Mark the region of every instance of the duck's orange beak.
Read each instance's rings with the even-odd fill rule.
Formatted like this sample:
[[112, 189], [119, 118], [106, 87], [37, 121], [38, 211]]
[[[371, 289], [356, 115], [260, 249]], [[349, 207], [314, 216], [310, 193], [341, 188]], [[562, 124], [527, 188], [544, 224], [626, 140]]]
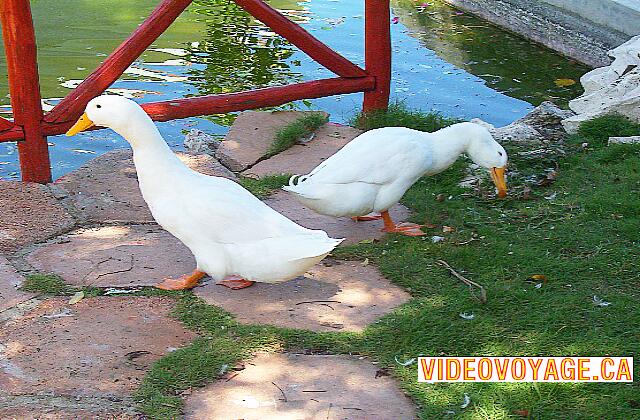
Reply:
[[89, 118], [85, 112], [83, 114], [79, 119], [66, 133], [67, 136], [72, 136], [78, 133], [88, 129], [95, 125]]
[[502, 198], [506, 197], [507, 193], [507, 189], [505, 173], [505, 167], [495, 167], [490, 170], [491, 177], [498, 191], [498, 198]]

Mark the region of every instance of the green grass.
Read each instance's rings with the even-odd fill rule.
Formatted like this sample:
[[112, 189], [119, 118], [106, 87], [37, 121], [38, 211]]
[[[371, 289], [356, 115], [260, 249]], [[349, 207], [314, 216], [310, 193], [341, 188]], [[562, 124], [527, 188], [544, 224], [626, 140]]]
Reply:
[[579, 129], [578, 134], [588, 142], [598, 145], [607, 145], [609, 137], [616, 136], [636, 136], [640, 135], [640, 124], [633, 122], [623, 115], [615, 114], [610, 114], [582, 123]]
[[268, 149], [267, 153], [267, 157], [275, 155], [293, 146], [301, 139], [312, 134], [314, 132], [321, 126], [327, 122], [327, 118], [325, 114], [314, 112], [310, 112], [293, 122], [283, 127], [277, 131], [275, 139]]
[[28, 275], [20, 288], [23, 291], [34, 293], [40, 293], [50, 295], [60, 295], [69, 291], [70, 287], [66, 284], [62, 278], [57, 275], [49, 274], [39, 274]]
[[[161, 359], [150, 369], [136, 396], [142, 411], [151, 419], [179, 418], [182, 406], [181, 391], [214, 381], [229, 366], [258, 350], [364, 354], [390, 370], [417, 405], [422, 419], [445, 418], [445, 411], [454, 410], [456, 419], [499, 419], [520, 418], [515, 412], [526, 409], [534, 419], [640, 418], [640, 387], [636, 384], [474, 384], [470, 383], [417, 384], [415, 365], [404, 367], [394, 361], [395, 356], [403, 360], [420, 355], [593, 355], [636, 356], [635, 375], [640, 375], [637, 352], [640, 348], [640, 312], [637, 305], [640, 298], [640, 146], [630, 145], [605, 146], [595, 142], [585, 150], [579, 145], [586, 139], [577, 135], [568, 144], [553, 146], [545, 156], [518, 155], [521, 146], [506, 145], [511, 157], [510, 197], [496, 201], [490, 181], [484, 181], [479, 191], [459, 188], [467, 162], [461, 161], [442, 174], [421, 179], [409, 190], [402, 201], [414, 211], [413, 221], [452, 226], [456, 229], [444, 242], [432, 243], [430, 239], [388, 235], [382, 241], [340, 248], [336, 255], [348, 259], [370, 259], [388, 279], [410, 291], [412, 299], [360, 333], [325, 333], [238, 324], [231, 315], [187, 293], [173, 294], [179, 300], [173, 315], [201, 335], [194, 343]], [[461, 273], [488, 288], [488, 302], [483, 305], [472, 296], [471, 291], [435, 262], [441, 258]], [[559, 173], [554, 184], [539, 187], [538, 182], [551, 168]], [[544, 274], [550, 280], [538, 289], [526, 281], [532, 274]], [[613, 304], [598, 308], [592, 301], [594, 294]], [[465, 392], [471, 397], [471, 404], [463, 411], [460, 406]], [[472, 312], [476, 317], [469, 321], [458, 316], [462, 312]], [[439, 202], [435, 197], [442, 193], [451, 198]], [[522, 193], [526, 187], [532, 191], [527, 197]], [[438, 227], [429, 233], [443, 235]]]
[[241, 177], [238, 182], [246, 189], [257, 197], [261, 199], [268, 197], [270, 195], [275, 191], [288, 184], [289, 178], [292, 176], [289, 174], [285, 174], [281, 175], [271, 175], [258, 179], [247, 177]]
[[366, 131], [373, 129], [385, 127], [406, 127], [427, 132], [433, 132], [447, 126], [462, 121], [458, 119], [445, 117], [435, 112], [426, 113], [419, 111], [409, 110], [403, 102], [396, 102], [389, 105], [388, 110], [382, 111], [374, 111], [366, 113], [360, 113], [353, 117], [350, 122], [351, 125]]

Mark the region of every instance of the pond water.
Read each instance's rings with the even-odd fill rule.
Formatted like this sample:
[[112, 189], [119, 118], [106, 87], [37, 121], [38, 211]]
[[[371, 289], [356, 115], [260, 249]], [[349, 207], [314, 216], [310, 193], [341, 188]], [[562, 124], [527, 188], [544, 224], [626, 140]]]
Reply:
[[[562, 104], [581, 93], [580, 85], [564, 86], [563, 79], [577, 80], [588, 68], [436, 1], [394, 0], [392, 6], [393, 70], [392, 99], [405, 101], [408, 106], [468, 119], [478, 117], [499, 126], [507, 124], [523, 115], [535, 105], [548, 98]], [[155, 101], [208, 94], [231, 92], [334, 76], [227, 0], [194, 0], [193, 4], [129, 69], [111, 88], [110, 92], [127, 96], [139, 102]], [[111, 0], [107, 2], [90, 0], [33, 0], [31, 4], [36, 28], [43, 106], [49, 109], [90, 73], [155, 7], [157, 0]], [[318, 38], [357, 64], [363, 65], [364, 1], [312, 0], [306, 1], [272, 0], [270, 4], [304, 27]], [[49, 136], [53, 174], [56, 178], [76, 168], [95, 156], [110, 150], [127, 146], [126, 142], [109, 130], [100, 130], [68, 138], [64, 136]], [[235, 115], [229, 114], [179, 120], [159, 124], [161, 132], [172, 147], [181, 149], [185, 130], [196, 128], [223, 136]], [[361, 108], [362, 93], [295, 102], [283, 108], [327, 110], [334, 122], [345, 122]], [[0, 178], [15, 179], [20, 177], [15, 143], [2, 143], [0, 147]], [[0, 115], [10, 117], [5, 61], [3, 54], [0, 63]]]

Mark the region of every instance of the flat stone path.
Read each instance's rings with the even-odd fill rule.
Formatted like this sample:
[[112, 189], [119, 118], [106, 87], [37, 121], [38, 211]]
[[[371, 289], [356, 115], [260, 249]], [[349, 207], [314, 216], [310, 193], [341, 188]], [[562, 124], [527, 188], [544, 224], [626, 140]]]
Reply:
[[68, 284], [79, 286], [118, 287], [152, 286], [168, 277], [176, 277], [195, 270], [195, 259], [189, 250], [177, 239], [156, 225], [125, 225], [123, 226], [104, 226], [79, 230], [70, 234], [61, 241], [53, 242], [37, 248], [25, 257], [26, 261], [39, 272], [59, 274]]
[[414, 405], [397, 388], [393, 380], [385, 374], [378, 374], [378, 368], [366, 360], [345, 356], [285, 354], [258, 354], [239, 374], [227, 381], [219, 381], [193, 393], [186, 400], [185, 419], [202, 420], [224, 420], [233, 419], [256, 420], [286, 420], [311, 419], [315, 420], [416, 419]]
[[5, 257], [0, 256], [0, 313], [34, 297], [34, 294], [21, 291], [18, 289], [23, 284], [24, 279], [9, 262]]
[[[72, 306], [67, 298], [42, 296], [17, 290], [28, 272], [56, 273], [71, 285], [127, 289], [153, 285], [167, 277], [175, 277], [192, 271], [196, 264], [188, 248], [155, 224], [140, 193], [130, 149], [104, 154], [48, 186], [0, 181], [0, 212], [5, 215], [0, 225], [0, 285], [0, 418], [85, 419], [138, 419], [132, 394], [153, 362], [175, 349], [189, 344], [197, 335], [169, 316], [176, 301], [162, 297], [106, 296], [84, 299]], [[220, 381], [192, 393], [187, 402], [188, 418], [283, 419], [291, 418], [330, 419], [415, 418], [414, 408], [389, 377], [376, 375], [377, 368], [366, 361], [342, 356], [282, 355], [260, 355], [246, 363], [247, 368], [229, 382]], [[321, 331], [359, 331], [409, 299], [410, 295], [384, 278], [368, 261], [340, 261], [328, 258], [300, 278], [276, 285], [258, 284], [246, 289], [232, 291], [207, 278], [194, 292], [197, 296], [232, 313], [238, 321]], [[352, 128], [331, 124], [321, 127], [311, 141], [265, 160], [261, 159], [277, 128], [300, 117], [300, 113], [244, 113], [230, 133], [226, 147], [234, 150], [225, 157], [236, 159], [235, 171], [248, 168], [243, 175], [262, 176], [279, 173], [306, 173], [361, 132]], [[324, 230], [348, 244], [383, 237], [381, 221], [354, 222], [350, 219], [321, 216], [303, 207], [291, 195], [279, 190], [265, 200], [267, 204], [303, 226]], [[197, 171], [236, 180], [238, 176], [207, 154], [178, 153], [179, 157]], [[406, 208], [396, 205], [391, 214], [399, 222], [410, 216]], [[288, 397], [283, 402], [281, 391], [271, 383], [276, 383]], [[254, 124], [249, 132], [241, 125]]]
[[265, 324], [318, 331], [360, 331], [380, 317], [409, 299], [409, 294], [382, 277], [375, 267], [352, 261], [338, 261], [326, 259], [311, 269], [304, 277], [278, 284], [257, 283], [247, 289], [231, 290], [211, 282], [194, 290], [195, 294], [201, 297], [208, 303], [221, 307], [234, 314], [237, 320], [244, 323]]
[[195, 334], [167, 315], [175, 303], [172, 299], [156, 297], [108, 297], [104, 298], [85, 298], [75, 305], [67, 304], [67, 298], [49, 298], [20, 318], [5, 323], [0, 330], [0, 395], [5, 394], [3, 398], [22, 396], [42, 395], [100, 399], [117, 401], [129, 398], [139, 385], [142, 378], [153, 362], [174, 349], [187, 345], [195, 338]]

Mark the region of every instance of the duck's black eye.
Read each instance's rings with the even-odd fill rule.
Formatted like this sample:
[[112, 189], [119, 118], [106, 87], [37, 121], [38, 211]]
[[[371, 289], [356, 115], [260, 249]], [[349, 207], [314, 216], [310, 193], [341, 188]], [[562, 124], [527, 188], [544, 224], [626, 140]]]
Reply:
[[102, 105], [98, 104], [97, 103], [96, 108], [101, 108], [101, 106]]
[[[503, 156], [503, 153], [499, 151], [498, 154], [501, 156]], [[98, 107], [99, 107], [99, 106], [98, 105]]]

